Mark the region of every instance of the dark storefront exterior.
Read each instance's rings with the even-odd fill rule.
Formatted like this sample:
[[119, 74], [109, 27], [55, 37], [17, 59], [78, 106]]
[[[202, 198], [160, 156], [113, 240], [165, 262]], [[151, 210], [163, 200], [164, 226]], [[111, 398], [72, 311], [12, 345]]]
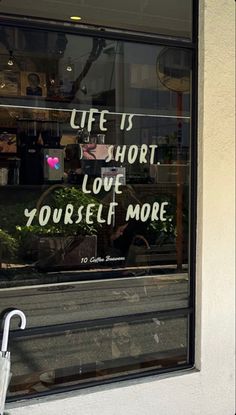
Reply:
[[189, 1], [174, 2], [150, 1], [132, 2], [101, 2], [89, 1], [65, 2], [43, 1], [40, 7], [29, 5], [20, 6], [3, 0], [0, 4], [1, 19], [0, 34], [0, 309], [2, 317], [7, 309], [17, 307], [27, 315], [27, 329], [23, 332], [14, 329], [11, 338], [13, 376], [8, 398], [30, 397], [122, 379], [194, 367], [194, 302], [196, 163], [196, 30], [193, 24], [194, 8]]

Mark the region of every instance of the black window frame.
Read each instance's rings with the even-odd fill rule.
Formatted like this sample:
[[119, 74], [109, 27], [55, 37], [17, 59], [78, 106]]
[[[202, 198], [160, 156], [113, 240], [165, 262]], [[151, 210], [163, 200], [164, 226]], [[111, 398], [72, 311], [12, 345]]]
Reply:
[[[198, 0], [193, 0], [192, 21], [192, 40], [188, 40], [175, 37], [154, 35], [107, 28], [99, 28], [85, 26], [81, 25], [65, 24], [61, 22], [51, 22], [45, 20], [0, 14], [2, 26], [10, 26], [28, 29], [47, 30], [69, 34], [75, 34], [87, 36], [98, 36], [101, 38], [134, 42], [145, 44], [177, 47], [186, 48], [192, 51], [193, 60], [192, 63], [193, 72], [191, 102], [191, 118], [192, 122], [191, 133], [191, 143], [190, 147], [191, 159], [190, 188], [191, 188], [190, 203], [189, 249], [189, 256], [190, 304], [188, 308], [182, 309], [163, 311], [156, 312], [162, 317], [175, 316], [189, 316], [189, 364], [184, 364], [174, 368], [162, 369], [154, 369], [139, 373], [120, 376], [106, 380], [89, 381], [85, 384], [70, 386], [64, 386], [40, 393], [21, 396], [8, 397], [8, 402], [16, 401], [23, 398], [28, 400], [36, 397], [52, 395], [95, 386], [134, 379], [138, 379], [149, 376], [158, 375], [166, 372], [170, 373], [186, 369], [194, 368], [195, 360], [195, 325], [196, 313], [195, 309], [196, 279], [196, 238], [197, 216], [197, 162], [198, 158], [197, 139], [197, 127], [198, 119], [197, 115], [198, 95], [198, 12], [199, 4]], [[15, 330], [11, 332], [11, 339], [18, 339], [25, 337], [43, 334], [51, 334], [62, 331], [80, 328], [82, 324], [92, 324], [92, 321], [67, 323], [56, 325], [29, 328], [22, 332], [21, 330]], [[112, 317], [114, 318], [101, 319], [101, 323], [113, 320], [118, 323], [121, 317]], [[137, 314], [141, 318], [148, 316], [152, 317], [154, 312], [150, 312], [142, 314]], [[134, 319], [137, 315], [123, 316], [128, 321]], [[97, 280], [102, 277], [95, 277]], [[88, 275], [87, 280], [91, 280]]]

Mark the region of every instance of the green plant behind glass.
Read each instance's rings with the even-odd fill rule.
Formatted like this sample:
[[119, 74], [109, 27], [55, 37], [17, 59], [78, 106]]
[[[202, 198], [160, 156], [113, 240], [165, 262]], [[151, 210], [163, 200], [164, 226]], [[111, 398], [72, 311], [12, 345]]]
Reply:
[[[35, 219], [31, 227], [21, 226], [17, 226], [17, 230], [21, 233], [21, 238], [27, 237], [28, 234], [47, 235], [60, 235], [64, 236], [81, 235], [95, 235], [101, 227], [101, 224], [97, 222], [97, 215], [99, 203], [95, 198], [85, 194], [80, 190], [74, 187], [69, 187], [67, 188], [61, 188], [53, 192], [50, 196], [50, 207], [52, 208], [62, 209], [63, 211], [62, 217], [60, 223], [54, 224], [52, 220], [45, 226], [40, 226], [37, 222], [37, 216]], [[74, 216], [72, 216], [73, 224], [64, 224], [63, 216], [68, 203], [74, 206]], [[86, 208], [88, 204], [94, 204], [90, 218], [93, 224], [88, 224], [86, 221]], [[78, 217], [77, 214], [78, 210], [81, 206], [85, 206], [82, 212], [82, 219], [79, 223], [75, 223]]]
[[18, 248], [18, 244], [16, 240], [16, 239], [11, 236], [6, 232], [1, 229], [0, 230], [0, 268], [1, 266], [2, 261], [6, 260], [9, 261], [10, 259], [14, 259], [16, 256]]

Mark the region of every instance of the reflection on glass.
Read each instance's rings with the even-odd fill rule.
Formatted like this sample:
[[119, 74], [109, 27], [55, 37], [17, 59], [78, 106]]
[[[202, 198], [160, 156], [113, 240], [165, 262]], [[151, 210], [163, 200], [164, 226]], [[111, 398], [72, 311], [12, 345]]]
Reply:
[[[121, 320], [111, 324], [102, 323], [81, 329], [55, 333], [53, 337], [45, 335], [40, 335], [15, 340], [11, 348], [13, 359], [12, 365], [13, 377], [10, 389], [10, 397], [25, 394], [33, 394], [48, 391], [62, 387], [78, 385], [91, 381], [103, 380], [133, 373], [143, 373], [148, 370], [171, 368], [186, 365], [188, 361], [187, 332], [188, 319], [184, 317], [165, 319], [155, 316], [151, 318], [146, 317], [140, 320]], [[24, 350], [24, 359], [22, 359], [22, 350]]]
[[[155, 274], [167, 268], [169, 272], [187, 270], [188, 265], [190, 129], [190, 99], [191, 53], [180, 48], [167, 48], [55, 33], [5, 27], [5, 31], [9, 38], [19, 35], [19, 47], [14, 52], [16, 63], [13, 70], [6, 69], [7, 59], [2, 45], [1, 77], [5, 84], [0, 91], [2, 102], [6, 103], [6, 107], [0, 109], [3, 128], [0, 137], [1, 204], [0, 227], [1, 231], [0, 272], [4, 278], [14, 274], [14, 278], [22, 280], [21, 276], [33, 271], [41, 284], [47, 271], [68, 270], [78, 271], [80, 276], [89, 271], [108, 271], [110, 276], [116, 271]], [[37, 39], [38, 49], [33, 48], [32, 39]], [[184, 89], [176, 89], [176, 85], [185, 85]]]
[[[105, 27], [125, 29], [131, 31], [135, 31], [187, 38], [191, 38], [192, 24], [192, 1], [188, 0], [181, 0], [177, 2], [174, 0], [129, 0], [129, 2], [122, 0], [118, 2], [114, 0], [85, 0], [87, 1], [80, 0], [67, 2], [66, 0], [62, 0], [56, 8], [54, 0], [41, 0], [40, 4], [34, 3], [30, 8], [23, 3], [13, 2], [6, 2], [1, 5], [1, 13], [6, 13], [24, 16], [30, 16], [53, 20], [57, 20], [69, 22], [75, 22], [78, 28], [78, 23], [88, 25], [94, 25], [100, 28]], [[59, 38], [58, 44], [63, 50], [63, 39]]]
[[[74, 281], [66, 283], [36, 286], [29, 287], [19, 290], [0, 291], [0, 302], [2, 310], [10, 308], [13, 302], [15, 307], [23, 310], [27, 316], [27, 328], [49, 325], [62, 324], [65, 322], [71, 322], [91, 320], [141, 313], [171, 310], [189, 307], [188, 278], [186, 273], [176, 275], [170, 274], [164, 274], [161, 276], [142, 276], [141, 272], [135, 279], [133, 275], [108, 280], [90, 281], [82, 283]], [[44, 283], [50, 280], [54, 277], [59, 282], [64, 277], [57, 274], [51, 275], [44, 274]], [[31, 284], [35, 283], [34, 274], [25, 282]], [[17, 283], [13, 279], [12, 286]], [[90, 279], [94, 277], [90, 273]], [[68, 274], [67, 279], [71, 278]], [[8, 285], [12, 284], [9, 280]]]

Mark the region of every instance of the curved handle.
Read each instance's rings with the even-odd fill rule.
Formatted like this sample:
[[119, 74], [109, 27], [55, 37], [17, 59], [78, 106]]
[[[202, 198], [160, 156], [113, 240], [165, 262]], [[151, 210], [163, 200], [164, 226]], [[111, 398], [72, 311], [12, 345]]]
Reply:
[[26, 319], [25, 315], [22, 311], [15, 309], [5, 315], [4, 322], [3, 334], [1, 351], [3, 352], [7, 352], [8, 342], [10, 326], [10, 321], [13, 316], [18, 316], [22, 319], [21, 320], [19, 327], [21, 329], [25, 329], [26, 325]]

